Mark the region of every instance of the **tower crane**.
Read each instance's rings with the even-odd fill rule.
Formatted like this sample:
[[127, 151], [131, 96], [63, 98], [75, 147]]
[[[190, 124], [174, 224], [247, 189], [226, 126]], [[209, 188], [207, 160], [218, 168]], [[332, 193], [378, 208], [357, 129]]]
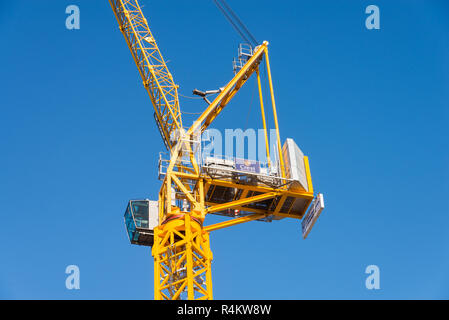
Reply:
[[[164, 143], [170, 154], [168, 159], [159, 158], [159, 176], [162, 182], [157, 201], [143, 200], [130, 200], [124, 217], [128, 235], [132, 244], [152, 247], [154, 262], [154, 299], [159, 300], [193, 299], [204, 300], [213, 299], [211, 266], [213, 257], [210, 247], [210, 232], [255, 220], [269, 221], [287, 218], [302, 220], [303, 238], [307, 236], [324, 207], [323, 195], [314, 193], [308, 159], [292, 139], [287, 139], [282, 147], [281, 143], [267, 41], [257, 45], [240, 45], [238, 58], [234, 60], [234, 76], [225, 87], [212, 91], [193, 91], [207, 102], [207, 107], [189, 128], [183, 127], [177, 87], [137, 0], [109, 0], [111, 6], [133, 57], [154, 108], [154, 117]], [[217, 156], [203, 157], [201, 150], [201, 136], [252, 76], [256, 76], [268, 164], [253, 160]], [[264, 62], [266, 66], [270, 100], [276, 134], [275, 161], [271, 160], [267, 124], [260, 71], [260, 66]], [[208, 213], [228, 217], [225, 221], [208, 225], [204, 224]], [[216, 97], [211, 101], [206, 97], [212, 94]]]

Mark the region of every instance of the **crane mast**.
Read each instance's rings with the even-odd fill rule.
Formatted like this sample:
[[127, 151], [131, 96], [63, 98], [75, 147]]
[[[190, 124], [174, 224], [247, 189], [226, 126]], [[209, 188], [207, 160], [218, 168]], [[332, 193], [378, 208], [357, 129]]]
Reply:
[[[268, 52], [268, 42], [264, 42], [256, 47], [245, 51], [243, 47], [239, 47], [239, 57], [234, 62], [235, 75], [228, 84], [216, 92], [215, 98], [206, 108], [190, 128], [183, 129], [177, 87], [151, 32], [137, 0], [109, 0], [123, 34], [138, 68], [155, 110], [155, 117], [164, 142], [170, 153], [169, 159], [159, 159], [159, 176], [162, 181], [158, 201], [142, 200], [130, 200], [125, 215], [125, 222], [131, 244], [151, 246], [154, 259], [154, 298], [158, 300], [195, 299], [204, 300], [213, 299], [211, 267], [213, 257], [210, 247], [210, 232], [250, 221], [270, 221], [291, 218], [299, 220], [307, 214], [306, 229], [308, 233], [324, 207], [323, 196], [315, 198], [308, 160], [292, 139], [288, 139], [282, 148]], [[201, 152], [201, 135], [211, 124], [244, 85], [254, 74], [257, 78], [268, 165], [262, 168], [260, 163], [241, 159], [211, 158], [203, 159]], [[276, 136], [275, 163], [271, 163], [264, 102], [259, 65], [264, 62], [266, 67]], [[230, 219], [204, 227], [205, 218], [209, 214], [221, 215]]]

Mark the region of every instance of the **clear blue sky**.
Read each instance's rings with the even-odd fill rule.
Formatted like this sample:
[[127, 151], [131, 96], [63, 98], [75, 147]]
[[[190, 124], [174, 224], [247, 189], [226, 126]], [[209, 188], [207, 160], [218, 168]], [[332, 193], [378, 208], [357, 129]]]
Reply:
[[[316, 190], [325, 194], [327, 207], [307, 240], [301, 240], [299, 221], [287, 220], [271, 224], [255, 222], [212, 233], [214, 295], [218, 299], [449, 299], [448, 111], [449, 103], [449, 2], [445, 0], [306, 1], [228, 0], [258, 39], [270, 41], [270, 51], [282, 138], [293, 137], [309, 157]], [[160, 183], [157, 179], [157, 158], [163, 146], [152, 118], [152, 108], [107, 0], [53, 1], [0, 1], [1, 66], [0, 167], [0, 299], [153, 299], [153, 261], [149, 249], [129, 245], [122, 217], [129, 198], [156, 198]], [[211, 1], [141, 1], [150, 24], [183, 94], [189, 95], [193, 88], [215, 89], [232, 78], [231, 62], [240, 39]], [[214, 125], [219, 128], [244, 128], [251, 90], [245, 90]], [[65, 28], [65, 7], [75, 3], [81, 8], [81, 30], [71, 32]], [[81, 268], [81, 291], [68, 291], [65, 287], [65, 267], [74, 263]], [[381, 270], [381, 291], [370, 291], [365, 288], [365, 268], [374, 263]], [[370, 31], [365, 28], [365, 8], [374, 3], [381, 9], [381, 30]], [[182, 99], [182, 110], [195, 113], [205, 108], [201, 101]], [[254, 109], [248, 127], [259, 128], [259, 116]]]

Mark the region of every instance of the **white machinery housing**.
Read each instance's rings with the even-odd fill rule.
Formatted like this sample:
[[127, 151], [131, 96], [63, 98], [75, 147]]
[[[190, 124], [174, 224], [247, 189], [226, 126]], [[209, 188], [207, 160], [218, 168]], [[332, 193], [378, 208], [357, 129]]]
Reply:
[[294, 181], [290, 184], [290, 189], [294, 191], [309, 191], [307, 180], [306, 168], [304, 160], [304, 154], [294, 141], [293, 139], [288, 138], [284, 144], [282, 150], [285, 163], [286, 175], [287, 178]]

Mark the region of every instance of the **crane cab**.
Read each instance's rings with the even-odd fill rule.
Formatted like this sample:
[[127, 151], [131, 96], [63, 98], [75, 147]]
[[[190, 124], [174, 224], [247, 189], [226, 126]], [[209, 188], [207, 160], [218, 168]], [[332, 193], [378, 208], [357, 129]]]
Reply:
[[124, 217], [124, 221], [129, 239], [132, 244], [144, 246], [152, 246], [154, 241], [154, 229], [158, 224], [158, 201], [152, 201], [145, 199], [147, 200], [133, 200], [129, 201]]

